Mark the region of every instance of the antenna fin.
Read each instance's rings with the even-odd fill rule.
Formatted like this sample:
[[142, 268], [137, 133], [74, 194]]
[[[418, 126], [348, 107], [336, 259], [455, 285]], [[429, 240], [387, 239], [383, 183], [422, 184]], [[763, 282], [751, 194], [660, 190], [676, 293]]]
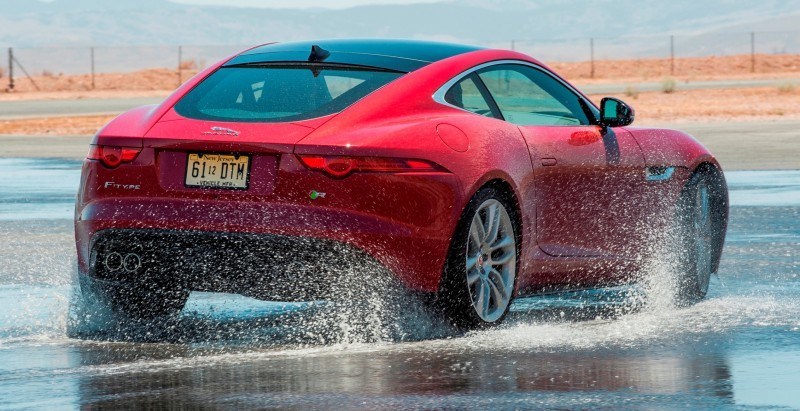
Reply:
[[330, 56], [330, 52], [317, 45], [312, 45], [311, 52], [309, 56], [308, 61], [313, 62], [321, 62]]

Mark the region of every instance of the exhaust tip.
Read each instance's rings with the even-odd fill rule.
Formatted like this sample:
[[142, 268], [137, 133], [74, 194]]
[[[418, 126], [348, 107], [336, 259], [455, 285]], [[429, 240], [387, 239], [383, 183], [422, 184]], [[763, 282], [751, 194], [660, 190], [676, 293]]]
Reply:
[[110, 252], [112, 253], [107, 254], [104, 262], [104, 266], [110, 271], [116, 271], [123, 267], [123, 258], [120, 253], [114, 252]]
[[129, 272], [133, 272], [137, 270], [141, 267], [141, 260], [140, 256], [134, 253], [129, 253], [124, 256], [123, 263], [124, 269]]

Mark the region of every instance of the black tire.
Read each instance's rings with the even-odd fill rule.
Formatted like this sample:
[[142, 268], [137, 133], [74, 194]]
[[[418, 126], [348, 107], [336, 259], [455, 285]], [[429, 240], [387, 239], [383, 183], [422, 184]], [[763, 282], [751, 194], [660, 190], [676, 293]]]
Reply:
[[[514, 291], [519, 270], [519, 246], [520, 240], [519, 217], [516, 204], [500, 191], [492, 187], [485, 187], [478, 191], [468, 204], [456, 229], [444, 269], [442, 281], [434, 303], [445, 316], [448, 321], [458, 328], [468, 330], [499, 324], [505, 319], [514, 297]], [[485, 255], [489, 257], [484, 261], [485, 248], [478, 251], [480, 264], [476, 263], [474, 267], [494, 263], [494, 253], [499, 253], [498, 262], [506, 257], [513, 258], [513, 262], [504, 263], [503, 268], [508, 269], [513, 266], [512, 278], [507, 277], [508, 271], [492, 270], [493, 266], [488, 270], [478, 269], [481, 276], [476, 282], [472, 274], [473, 285], [469, 285], [468, 276], [470, 272], [474, 274], [476, 270], [468, 270], [467, 254], [470, 246], [471, 227], [473, 220], [480, 211], [485, 217], [488, 212], [481, 208], [487, 204], [493, 205], [500, 203], [510, 222], [510, 228], [497, 230], [498, 241], [501, 234], [513, 238], [513, 247], [507, 246]], [[494, 298], [494, 310], [484, 308], [483, 313], [492, 313], [482, 316], [479, 312], [478, 303], [473, 295], [477, 289], [477, 282], [488, 289], [483, 301], [488, 301], [482, 306], [489, 307], [492, 303], [490, 299]], [[507, 304], [503, 304], [503, 296], [508, 294]], [[504, 288], [503, 284], [509, 286], [510, 290]], [[504, 224], [498, 221], [498, 227]], [[513, 256], [507, 255], [509, 251]], [[504, 292], [499, 292], [502, 287]]]
[[727, 189], [722, 174], [715, 169], [709, 167], [697, 170], [691, 177], [684, 188], [677, 204], [674, 232], [674, 241], [677, 245], [675, 252], [676, 270], [676, 301], [679, 306], [689, 306], [705, 298], [707, 294], [711, 275], [716, 272], [724, 238], [724, 232], [727, 213]]

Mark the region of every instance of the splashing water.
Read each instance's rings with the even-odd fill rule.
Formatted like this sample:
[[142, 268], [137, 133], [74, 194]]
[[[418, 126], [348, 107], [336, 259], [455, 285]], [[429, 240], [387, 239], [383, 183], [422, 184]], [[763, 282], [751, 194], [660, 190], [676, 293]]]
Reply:
[[[462, 333], [428, 313], [419, 297], [402, 292], [379, 276], [352, 273], [354, 277], [376, 278], [375, 283], [349, 281], [343, 288], [344, 302], [273, 303], [227, 294], [193, 293], [181, 315], [166, 322], [94, 335], [105, 314], [76, 299], [70, 214], [51, 210], [22, 221], [11, 217], [17, 208], [35, 209], [40, 193], [4, 203], [0, 209], [0, 365], [0, 403], [31, 405], [31, 398], [42, 398], [38, 406], [53, 407], [92, 403], [114, 397], [107, 387], [120, 387], [119, 398], [153, 397], [153, 387], [190, 386], [199, 378], [220, 378], [217, 384], [244, 384], [242, 397], [209, 396], [218, 405], [273, 403], [298, 408], [311, 398], [344, 408], [435, 404], [519, 408], [563, 406], [686, 406], [688, 400], [699, 408], [767, 404], [800, 407], [799, 402], [781, 397], [776, 390], [791, 377], [769, 378], [753, 365], [775, 357], [789, 362], [787, 367], [797, 366], [797, 348], [800, 344], [800, 206], [794, 202], [800, 189], [800, 173], [780, 175], [784, 184], [771, 188], [770, 206], [757, 205], [747, 192], [763, 193], [758, 172], [729, 175], [734, 208], [719, 279], [713, 278], [708, 299], [688, 308], [676, 308], [673, 266], [669, 258], [650, 260], [637, 286], [517, 299], [505, 324], [495, 329]], [[67, 196], [47, 196], [46, 204], [67, 204]], [[71, 339], [67, 335], [86, 335], [93, 339], [126, 341], [121, 343]], [[188, 381], [170, 379], [178, 369], [192, 376]], [[44, 166], [74, 170], [75, 165], [46, 162]], [[760, 385], [758, 377], [771, 381], [776, 388]], [[380, 393], [378, 397], [364, 397], [363, 392]], [[139, 379], [153, 386], [136, 386]], [[273, 383], [275, 391], [262, 391]], [[537, 402], [528, 402], [533, 391]]]
[[[260, 302], [242, 297], [195, 293], [181, 318], [167, 327], [176, 333], [172, 336], [145, 330], [153, 339], [162, 338], [171, 341], [202, 341], [206, 336], [188, 329], [205, 329], [212, 333], [209, 339], [224, 341], [226, 337], [247, 340], [248, 326], [260, 331], [265, 324], [273, 329], [261, 338], [255, 330], [249, 335], [262, 343], [282, 333], [291, 337], [278, 341], [306, 344], [354, 344], [376, 342], [410, 341], [455, 336], [460, 333], [438, 318], [432, 317], [418, 297], [409, 295], [382, 276], [353, 272], [338, 286], [343, 302], [298, 304]], [[15, 235], [26, 223], [13, 221], [12, 215], [17, 215], [15, 204], [25, 204], [24, 208], [36, 210], [28, 205], [40, 196], [46, 204], [61, 204], [67, 201], [73, 179], [61, 179], [61, 185], [39, 187], [26, 195], [17, 185], [5, 188], [18, 193], [4, 204], [2, 219], [7, 220], [0, 232], [7, 239], [2, 254], [9, 260], [16, 259], [21, 263], [4, 268], [4, 280], [0, 287], [0, 302], [11, 309], [5, 311], [0, 332], [0, 344], [25, 335], [50, 338], [63, 337], [67, 334], [89, 335], [106, 321], [108, 313], [92, 308], [88, 302], [77, 299], [69, 224], [60, 219], [66, 215], [42, 216], [26, 229], [26, 236]], [[618, 321], [628, 315], [639, 317], [666, 313], [679, 318], [696, 309], [682, 310], [675, 309], [675, 268], [670, 258], [653, 258], [639, 276], [641, 280], [638, 286], [586, 293], [573, 293], [568, 296], [521, 299], [514, 305], [507, 329], [521, 326], [519, 322], [538, 321], [557, 327], [567, 324], [572, 327], [596, 314], [601, 318], [612, 318]], [[52, 160], [3, 160], [1, 166], [18, 173], [28, 167], [34, 174], [75, 172], [76, 163]], [[732, 200], [751, 204], [744, 193], [754, 190], [760, 194], [758, 174], [738, 172], [731, 180]], [[773, 197], [770, 203], [790, 204], [799, 190], [789, 171], [772, 176], [770, 187], [789, 188], [782, 203]], [[662, 250], [654, 250], [649, 254], [669, 256]], [[560, 316], [542, 314], [556, 310]], [[220, 329], [213, 330], [215, 320]], [[26, 180], [24, 175], [15, 181]]]

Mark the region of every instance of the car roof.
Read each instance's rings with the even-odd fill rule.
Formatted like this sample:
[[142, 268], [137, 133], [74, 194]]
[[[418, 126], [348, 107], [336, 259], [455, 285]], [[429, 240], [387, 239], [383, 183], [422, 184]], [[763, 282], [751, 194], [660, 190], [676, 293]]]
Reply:
[[242, 53], [227, 62], [225, 66], [247, 64], [295, 62], [309, 62], [312, 46], [317, 46], [330, 53], [324, 60], [324, 64], [342, 64], [372, 67], [401, 72], [409, 72], [420, 68], [433, 62], [460, 54], [482, 49], [482, 47], [431, 41], [386, 39], [333, 39], [327, 40], [280, 43], [269, 44], [257, 47]]

